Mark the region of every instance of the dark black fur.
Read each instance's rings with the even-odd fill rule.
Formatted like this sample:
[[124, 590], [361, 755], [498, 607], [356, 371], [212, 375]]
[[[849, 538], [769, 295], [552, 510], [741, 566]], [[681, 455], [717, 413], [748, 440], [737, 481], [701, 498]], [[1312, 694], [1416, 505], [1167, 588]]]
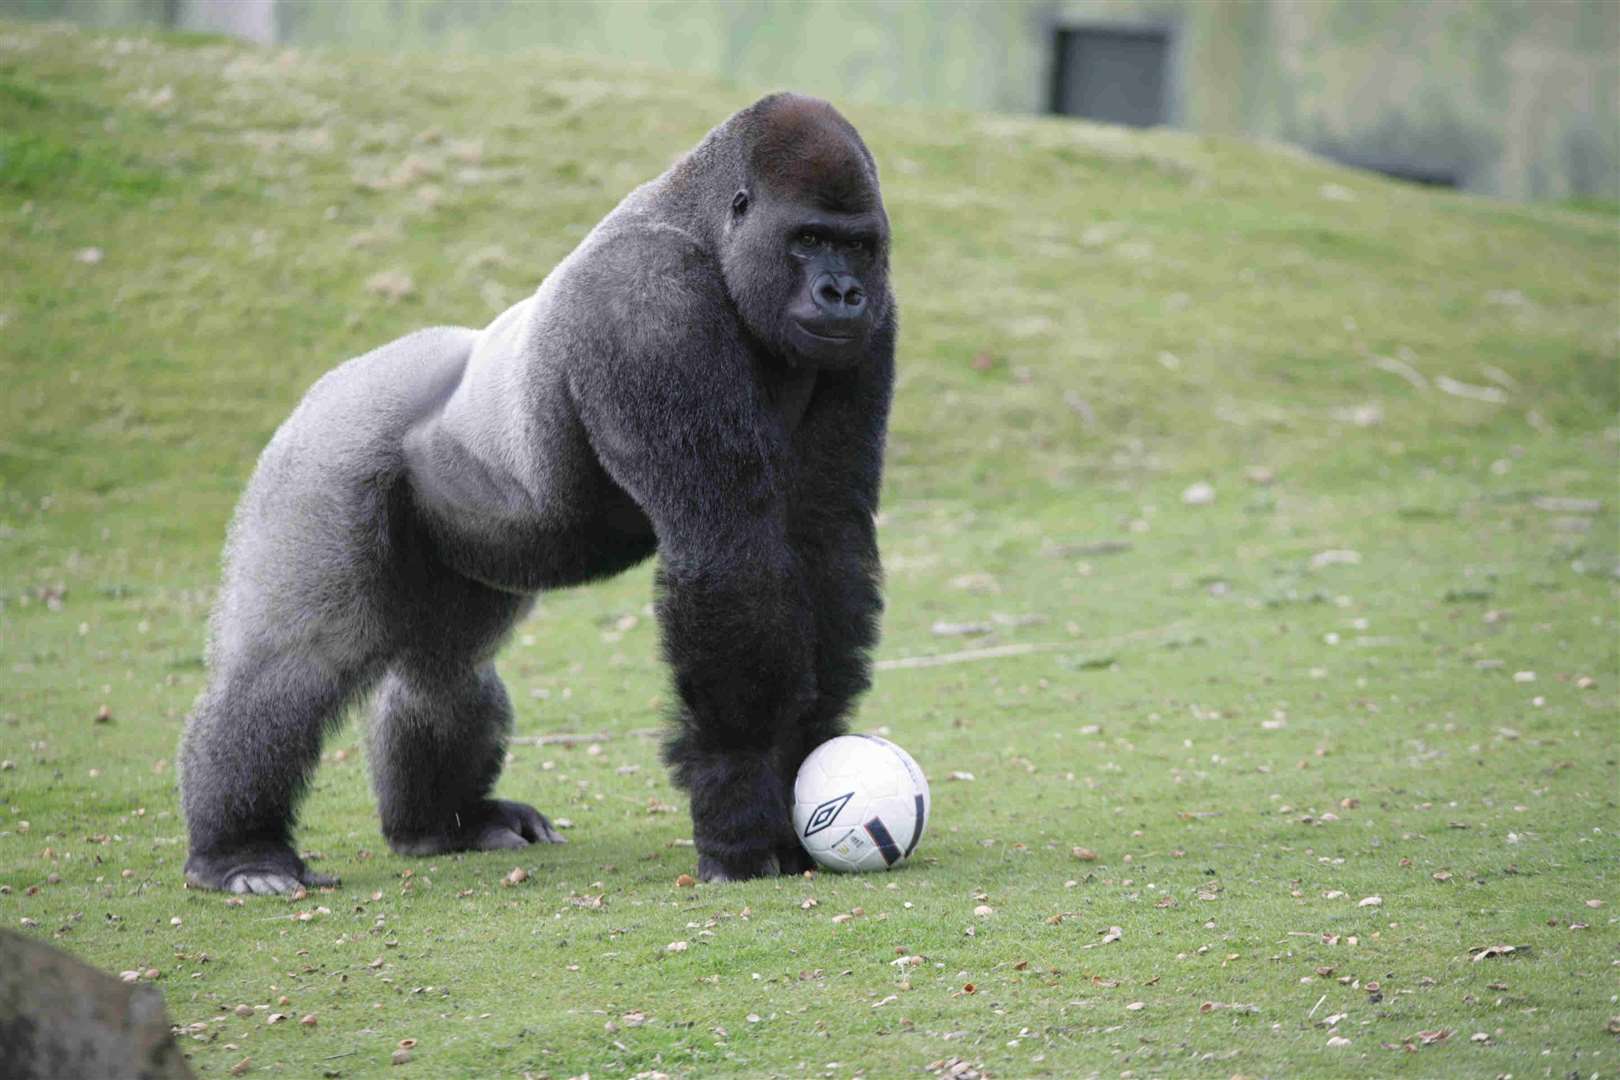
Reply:
[[234, 519], [210, 645], [210, 679], [182, 740], [182, 795], [191, 841], [187, 880], [200, 887], [271, 893], [319, 882], [291, 848], [295, 808], [319, 755], [320, 739], [351, 701], [377, 688], [368, 747], [385, 837], [402, 854], [511, 847], [560, 838], [531, 806], [493, 799], [512, 711], [492, 660], [536, 592], [610, 576], [658, 552], [658, 613], [679, 707], [665, 757], [689, 795], [701, 877], [740, 879], [807, 865], [788, 821], [792, 779], [807, 750], [840, 731], [852, 702], [865, 690], [881, 605], [875, 523], [897, 318], [887, 281], [888, 229], [872, 158], [852, 127], [823, 101], [777, 94], [731, 117], [666, 174], [629, 195], [528, 299], [479, 332], [449, 327], [412, 335], [333, 370], [312, 389], [263, 454]]

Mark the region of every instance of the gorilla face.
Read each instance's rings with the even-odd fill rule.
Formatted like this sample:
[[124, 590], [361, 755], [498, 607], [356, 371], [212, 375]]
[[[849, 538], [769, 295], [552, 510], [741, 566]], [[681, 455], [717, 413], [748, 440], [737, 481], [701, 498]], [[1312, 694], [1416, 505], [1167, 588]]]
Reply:
[[852, 177], [847, 172], [863, 159], [841, 154], [832, 172], [808, 169], [810, 183], [795, 184], [799, 191], [779, 191], [779, 185], [768, 183], [737, 191], [731, 201], [721, 256], [728, 288], [748, 330], [789, 364], [834, 368], [851, 367], [866, 357], [872, 333], [888, 318], [889, 296], [887, 281], [888, 222], [867, 167]]
[[825, 364], [836, 364], [864, 354], [878, 306], [872, 299], [881, 298], [882, 270], [875, 257], [882, 243], [881, 229], [871, 216], [805, 215], [787, 244], [790, 257], [799, 267], [795, 289], [786, 309], [788, 345], [805, 358]]

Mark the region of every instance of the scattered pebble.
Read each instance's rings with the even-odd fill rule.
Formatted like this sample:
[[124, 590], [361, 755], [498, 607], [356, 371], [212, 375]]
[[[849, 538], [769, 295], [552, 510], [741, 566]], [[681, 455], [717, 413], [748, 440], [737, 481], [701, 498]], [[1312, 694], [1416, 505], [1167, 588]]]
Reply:
[[391, 302], [396, 302], [411, 297], [416, 291], [413, 279], [408, 273], [398, 270], [378, 272], [368, 278], [364, 286], [367, 291], [385, 298]]
[[1181, 499], [1184, 504], [1192, 506], [1199, 506], [1210, 505], [1215, 501], [1216, 495], [1214, 487], [1206, 481], [1199, 481], [1189, 486], [1182, 492]]

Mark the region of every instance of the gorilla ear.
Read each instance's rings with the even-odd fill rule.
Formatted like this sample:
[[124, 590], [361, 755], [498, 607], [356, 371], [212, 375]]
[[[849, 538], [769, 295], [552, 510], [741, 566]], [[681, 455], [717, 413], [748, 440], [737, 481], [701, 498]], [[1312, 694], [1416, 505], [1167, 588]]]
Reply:
[[747, 212], [750, 202], [748, 194], [745, 190], [739, 190], [734, 197], [731, 203], [731, 210], [734, 219], [739, 219]]

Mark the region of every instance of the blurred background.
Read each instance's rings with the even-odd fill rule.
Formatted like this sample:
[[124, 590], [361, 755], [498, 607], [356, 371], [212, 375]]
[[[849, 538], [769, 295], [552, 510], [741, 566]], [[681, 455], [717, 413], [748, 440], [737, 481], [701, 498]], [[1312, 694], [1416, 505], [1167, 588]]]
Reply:
[[1599, 0], [1003, 0], [976, 4], [959, 0], [616, 0], [610, 3], [535, 0], [0, 0], [0, 15], [111, 27], [144, 25], [229, 34], [258, 42], [411, 52], [501, 53], [538, 46], [713, 75], [751, 86], [795, 88], [841, 101], [910, 103], [1009, 112], [1071, 115], [1111, 123], [1247, 135], [1294, 144], [1333, 159], [1421, 183], [1516, 199], [1620, 199], [1620, 2]]

